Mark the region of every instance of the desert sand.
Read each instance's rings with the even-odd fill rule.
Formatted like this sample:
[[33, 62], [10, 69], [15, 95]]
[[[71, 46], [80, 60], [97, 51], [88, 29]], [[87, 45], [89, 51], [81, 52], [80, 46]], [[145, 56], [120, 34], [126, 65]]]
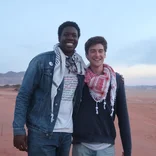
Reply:
[[[133, 144], [132, 156], [155, 156], [156, 154], [156, 90], [152, 89], [147, 90], [135, 89], [128, 89], [127, 91], [126, 89], [127, 97], [129, 114], [130, 118], [132, 137], [132, 146]], [[0, 89], [0, 143], [0, 156], [24, 156], [28, 155], [24, 152], [21, 152], [16, 149], [13, 147], [12, 134], [12, 124], [14, 108], [16, 95], [17, 95], [17, 92], [12, 89], [14, 88], [9, 88], [11, 89]], [[122, 149], [122, 145], [120, 139], [120, 137], [117, 125], [117, 119], [115, 122], [117, 128], [116, 149], [116, 156], [121, 156]]]

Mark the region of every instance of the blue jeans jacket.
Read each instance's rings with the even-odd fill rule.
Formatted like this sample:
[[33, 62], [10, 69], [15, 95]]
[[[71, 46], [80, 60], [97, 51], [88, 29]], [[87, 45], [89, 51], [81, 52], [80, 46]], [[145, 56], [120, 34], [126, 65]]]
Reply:
[[[54, 126], [57, 118], [60, 105], [61, 98], [63, 90], [63, 83], [65, 82], [62, 82], [58, 89], [57, 95], [56, 96], [54, 100], [54, 109], [53, 107], [54, 119], [52, 123], [51, 120], [51, 90], [53, 75], [55, 64], [56, 54], [52, 51], [48, 52], [46, 52], [39, 55], [33, 58], [28, 67], [25, 74], [21, 87], [17, 96], [16, 101], [14, 116], [13, 127], [13, 131], [14, 135], [22, 135], [26, 133], [24, 127], [26, 123], [27, 128], [32, 128], [36, 129], [45, 133], [49, 133], [53, 132]], [[81, 101], [82, 90], [84, 83], [84, 75], [77, 75], [78, 79], [78, 83], [73, 100], [74, 109], [73, 112], [73, 121], [75, 117], [77, 113], [79, 107], [80, 99]]]

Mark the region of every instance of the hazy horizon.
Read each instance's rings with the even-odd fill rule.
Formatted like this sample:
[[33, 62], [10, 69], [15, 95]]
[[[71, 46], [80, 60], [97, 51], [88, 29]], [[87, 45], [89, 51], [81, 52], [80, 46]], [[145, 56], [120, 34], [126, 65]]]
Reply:
[[126, 85], [140, 85], [144, 84], [151, 85], [156, 85], [156, 60], [155, 62], [156, 54], [156, 9], [155, 10], [156, 0], [136, 0], [127, 1], [121, 0], [117, 1], [113, 1], [97, 0], [92, 2], [88, 0], [84, 1], [80, 0], [75, 2], [70, 0], [63, 1], [59, 0], [55, 2], [48, 0], [43, 1], [39, 0], [29, 1], [31, 0], [23, 1], [18, 0], [12, 1], [7, 0], [5, 1], [0, 1], [0, 15], [1, 19], [0, 32], [1, 36], [0, 37], [0, 73], [5, 73], [8, 71], [13, 71], [17, 72], [26, 70], [28, 64], [33, 57], [45, 51], [53, 50], [53, 46], [58, 42], [57, 31], [59, 25], [66, 21], [75, 21], [80, 27], [81, 31], [81, 35], [78, 46], [76, 49], [78, 53], [82, 56], [85, 62], [88, 63], [85, 57], [84, 46], [85, 41], [90, 37], [98, 35], [104, 36], [108, 43], [108, 48], [107, 55], [105, 62], [113, 67], [118, 72], [124, 76]]

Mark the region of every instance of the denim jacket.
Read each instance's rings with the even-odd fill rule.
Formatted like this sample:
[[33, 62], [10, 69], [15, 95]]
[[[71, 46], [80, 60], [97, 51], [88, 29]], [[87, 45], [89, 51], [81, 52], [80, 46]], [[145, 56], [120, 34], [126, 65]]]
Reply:
[[[64, 80], [58, 88], [57, 94], [54, 100], [53, 111], [54, 115], [54, 119], [52, 123], [51, 120], [51, 90], [53, 75], [55, 64], [56, 55], [53, 51], [49, 51], [38, 55], [31, 60], [25, 74], [23, 81], [16, 99], [16, 103], [15, 108], [13, 126], [13, 131], [14, 135], [22, 135], [26, 134], [25, 128], [24, 127], [26, 123], [27, 128], [33, 128], [37, 130], [41, 131], [45, 133], [52, 133], [53, 131], [58, 114], [60, 105], [61, 98], [63, 90], [63, 86]], [[83, 85], [84, 85], [84, 75], [77, 75], [78, 81], [78, 83], [73, 100], [73, 121], [75, 117], [77, 113], [79, 106], [81, 98]]]

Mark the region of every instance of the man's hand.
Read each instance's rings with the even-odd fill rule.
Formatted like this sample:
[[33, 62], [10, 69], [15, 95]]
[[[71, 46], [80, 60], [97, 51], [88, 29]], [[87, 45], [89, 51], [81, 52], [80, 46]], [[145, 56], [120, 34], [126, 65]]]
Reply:
[[25, 135], [16, 135], [15, 137], [14, 135], [13, 141], [14, 147], [15, 147], [21, 151], [27, 151], [27, 136]]

